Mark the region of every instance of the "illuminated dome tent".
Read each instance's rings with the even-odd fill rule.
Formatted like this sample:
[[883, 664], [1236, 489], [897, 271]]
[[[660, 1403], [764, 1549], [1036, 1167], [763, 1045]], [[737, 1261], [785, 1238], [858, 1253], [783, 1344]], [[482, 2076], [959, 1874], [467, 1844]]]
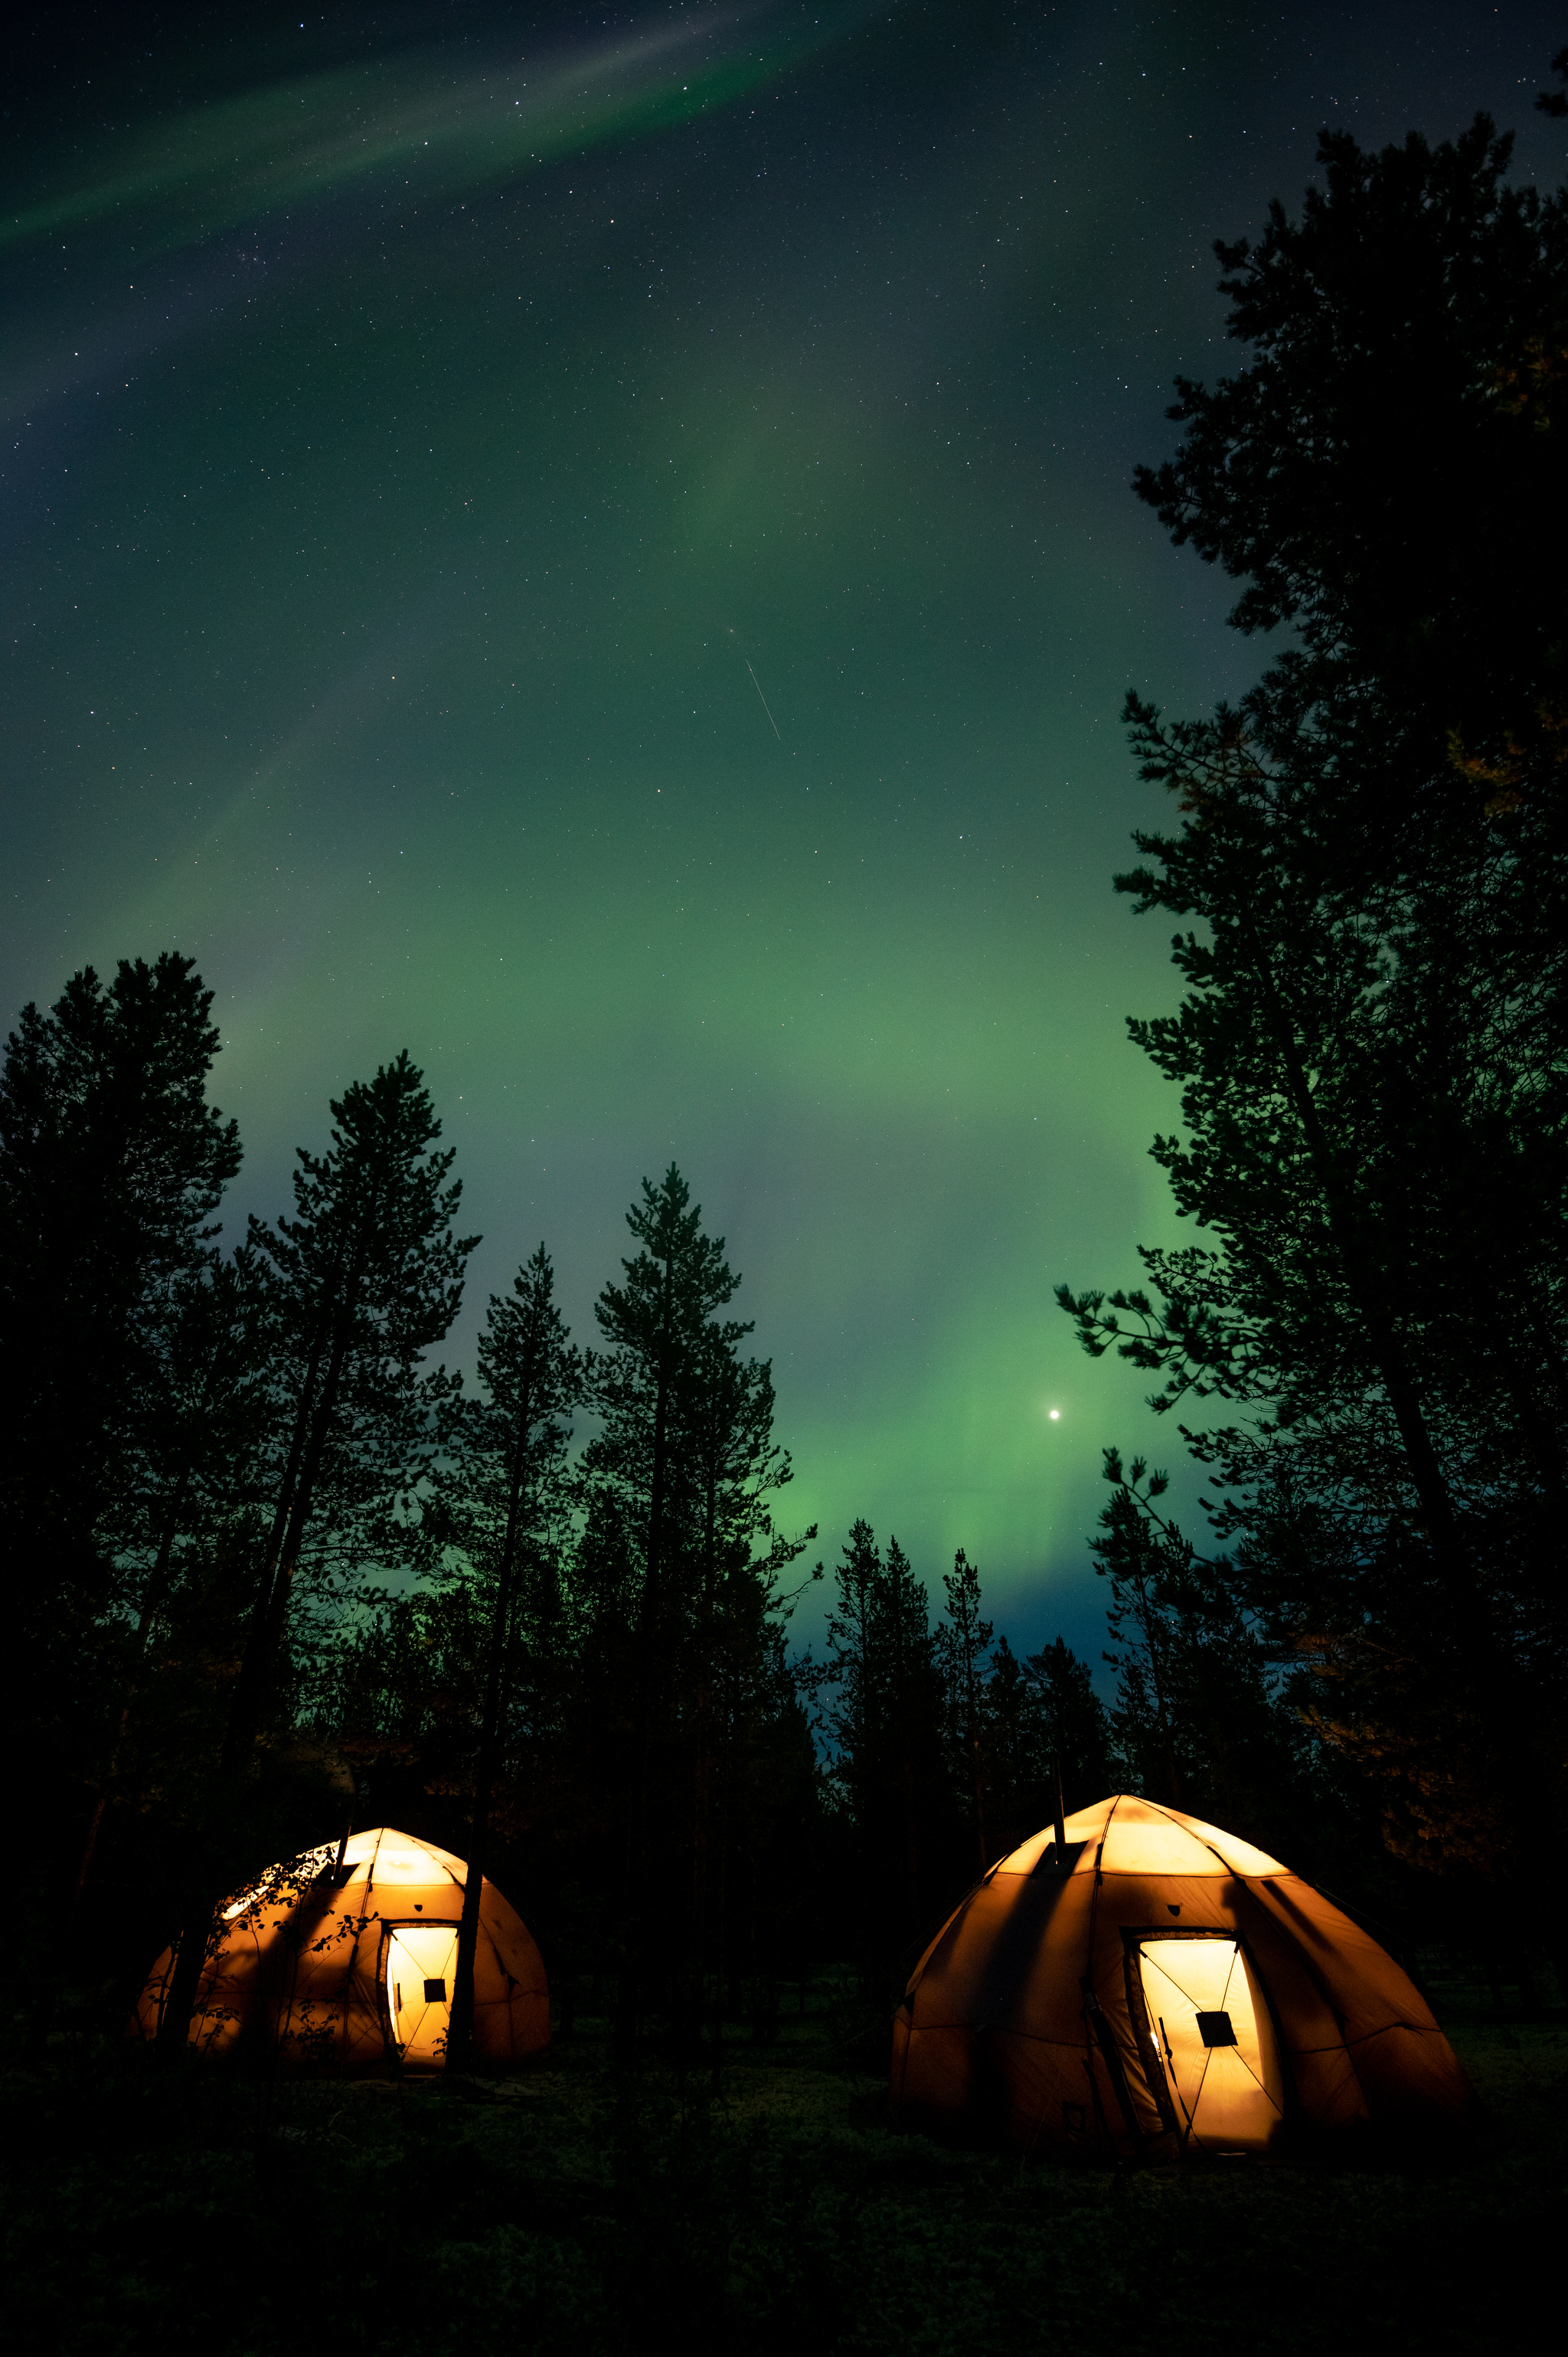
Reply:
[[[388, 1827], [353, 1835], [342, 1849], [330, 1843], [273, 1868], [224, 1909], [222, 1943], [202, 1976], [189, 2036], [202, 2050], [223, 2051], [243, 2041], [275, 2043], [283, 2058], [334, 2072], [374, 2071], [399, 2056], [405, 2067], [439, 2069], [444, 2059], [467, 1867], [463, 1859]], [[489, 2068], [518, 2062], [549, 2043], [549, 1999], [543, 1963], [528, 1929], [488, 1879], [482, 1884], [475, 1974], [473, 2058]], [[132, 2033], [154, 2039], [174, 1962], [170, 1948], [155, 1963], [138, 2003]]]
[[1269, 1856], [1197, 1819], [1122, 1794], [1068, 1817], [1061, 1846], [1047, 1829], [990, 1868], [919, 1959], [894, 2022], [891, 2115], [901, 2126], [966, 2126], [1042, 2155], [1170, 2159], [1189, 2152], [1278, 2155], [1304, 2138], [1373, 2125], [1407, 2133], [1466, 2118], [1473, 2099], [1455, 2057], [1413, 1984], [1390, 1955], [1337, 1908]]

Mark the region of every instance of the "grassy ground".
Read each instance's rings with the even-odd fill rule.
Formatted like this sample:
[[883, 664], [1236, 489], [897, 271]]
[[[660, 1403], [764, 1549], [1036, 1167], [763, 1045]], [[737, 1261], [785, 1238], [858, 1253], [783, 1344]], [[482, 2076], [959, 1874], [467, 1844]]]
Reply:
[[666, 2341], [725, 2352], [1074, 2352], [1074, 2357], [1209, 2350], [1219, 2341], [1262, 2351], [1494, 2352], [1561, 2310], [1551, 2279], [1563, 2242], [1568, 2025], [1499, 2021], [1466, 2007], [1448, 2025], [1482, 2096], [1486, 2125], [1467, 2146], [1400, 2169], [1293, 2169], [1231, 2164], [1151, 2172], [1069, 2171], [886, 2133], [880, 2079], [838, 2066], [823, 2012], [785, 2021], [767, 2047], [734, 2039], [720, 2095], [650, 2063], [632, 2116], [616, 2114], [602, 2024], [588, 2023], [537, 2069], [507, 2083], [262, 2086], [199, 2069], [165, 2079], [137, 2052], [64, 2049], [11, 2080], [5, 2315], [13, 2347], [86, 2357], [211, 2350], [261, 2357], [313, 2344], [338, 2357], [406, 2342], [409, 2357], [497, 2350], [605, 2356]]

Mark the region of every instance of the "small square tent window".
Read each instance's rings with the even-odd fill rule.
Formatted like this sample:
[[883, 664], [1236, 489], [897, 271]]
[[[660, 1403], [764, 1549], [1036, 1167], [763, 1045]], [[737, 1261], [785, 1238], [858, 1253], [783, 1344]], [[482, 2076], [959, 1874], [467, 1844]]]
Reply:
[[1200, 2038], [1205, 2048], [1211, 2049], [1237, 2046], [1238, 2040], [1229, 2012], [1223, 2010], [1197, 2011], [1196, 2018]]
[[[443, 2003], [446, 2001], [446, 1983], [444, 1978], [426, 1977], [424, 1984], [424, 1999], [426, 2003]], [[1226, 2042], [1235, 2042], [1229, 2036]], [[1227, 2032], [1230, 2025], [1227, 2019]]]

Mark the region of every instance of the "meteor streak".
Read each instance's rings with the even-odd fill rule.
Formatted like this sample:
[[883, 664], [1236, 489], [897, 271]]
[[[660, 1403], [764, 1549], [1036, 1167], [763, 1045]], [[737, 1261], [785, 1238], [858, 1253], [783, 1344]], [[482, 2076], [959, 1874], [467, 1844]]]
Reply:
[[774, 730], [774, 734], [781, 744], [782, 739], [766, 699], [748, 660], [743, 656], [743, 660], [756, 687], [765, 711]]

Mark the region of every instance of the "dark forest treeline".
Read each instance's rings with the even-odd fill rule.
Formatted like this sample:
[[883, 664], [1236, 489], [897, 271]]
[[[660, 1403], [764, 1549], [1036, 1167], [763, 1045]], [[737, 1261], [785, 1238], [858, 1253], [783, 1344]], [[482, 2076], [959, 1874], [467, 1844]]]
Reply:
[[[960, 1552], [936, 1609], [899, 1544], [858, 1522], [831, 1568], [775, 1519], [791, 1469], [774, 1437], [771, 1373], [728, 1310], [739, 1283], [673, 1168], [629, 1208], [631, 1254], [598, 1298], [592, 1348], [566, 1332], [542, 1244], [487, 1310], [471, 1387], [434, 1361], [458, 1309], [471, 1239], [457, 1233], [461, 1190], [420, 1074], [403, 1056], [334, 1103], [328, 1150], [299, 1153], [294, 1213], [222, 1252], [213, 1221], [239, 1152], [233, 1127], [206, 1107], [209, 996], [189, 962], [172, 954], [101, 983], [81, 974], [47, 1015], [27, 1009], [0, 1074], [7, 1325], [38, 1343], [6, 1361], [15, 1789], [35, 1841], [40, 2016], [117, 2018], [155, 1950], [273, 1858], [364, 1823], [394, 1823], [475, 1857], [522, 1906], [545, 1947], [560, 2016], [610, 2015], [624, 2063], [651, 2030], [688, 2061], [716, 2055], [725, 2016], [768, 2035], [790, 1986], [824, 1962], [853, 1975], [871, 2050], [899, 1975], [981, 1870], [1053, 1816], [1124, 1787], [1175, 1798], [1353, 1888], [1365, 1879], [1368, 1805], [1281, 1681], [1260, 1620], [1130, 1545], [1119, 1523], [1099, 1546], [1112, 1577], [1116, 1697], [1109, 1711], [1064, 1641], [1021, 1661], [984, 1614], [978, 1571]], [[793, 1600], [826, 1577], [832, 1602], [820, 1659], [789, 1645]], [[203, 1951], [189, 1940], [167, 2017], [178, 2028]]]
[[[789, 1619], [814, 1530], [792, 1536], [774, 1520], [791, 1467], [774, 1437], [772, 1376], [728, 1311], [739, 1282], [673, 1168], [628, 1211], [632, 1253], [598, 1298], [592, 1348], [567, 1334], [542, 1244], [487, 1310], [472, 1387], [434, 1361], [457, 1311], [471, 1239], [459, 1233], [460, 1188], [421, 1075], [403, 1056], [333, 1103], [328, 1150], [299, 1153], [293, 1213], [221, 1250], [215, 1219], [240, 1157], [235, 1127], [207, 1106], [211, 998], [188, 960], [174, 954], [73, 979], [52, 1010], [26, 1009], [0, 1076], [8, 1404], [4, 1436], [16, 1790], [38, 1840], [39, 1945], [70, 1984], [88, 1953], [111, 2014], [176, 1924], [209, 1921], [216, 1902], [265, 1859], [362, 1823], [394, 1822], [485, 1862], [543, 1938], [562, 2008], [612, 2013], [625, 2058], [651, 2021], [693, 2056], [727, 2007], [768, 2024], [783, 1986], [825, 1957], [851, 1968], [876, 2000], [985, 1862], [1051, 1814], [1058, 1760], [1070, 1806], [1100, 1795], [1114, 1776], [1109, 1726], [1084, 1666], [1060, 1643], [1022, 1663], [981, 1618], [978, 1577], [961, 1555], [937, 1620], [900, 1547], [857, 1523], [840, 1563], [823, 1659], [789, 1649]], [[189, 1940], [168, 2007], [177, 2026], [202, 1955]]]

